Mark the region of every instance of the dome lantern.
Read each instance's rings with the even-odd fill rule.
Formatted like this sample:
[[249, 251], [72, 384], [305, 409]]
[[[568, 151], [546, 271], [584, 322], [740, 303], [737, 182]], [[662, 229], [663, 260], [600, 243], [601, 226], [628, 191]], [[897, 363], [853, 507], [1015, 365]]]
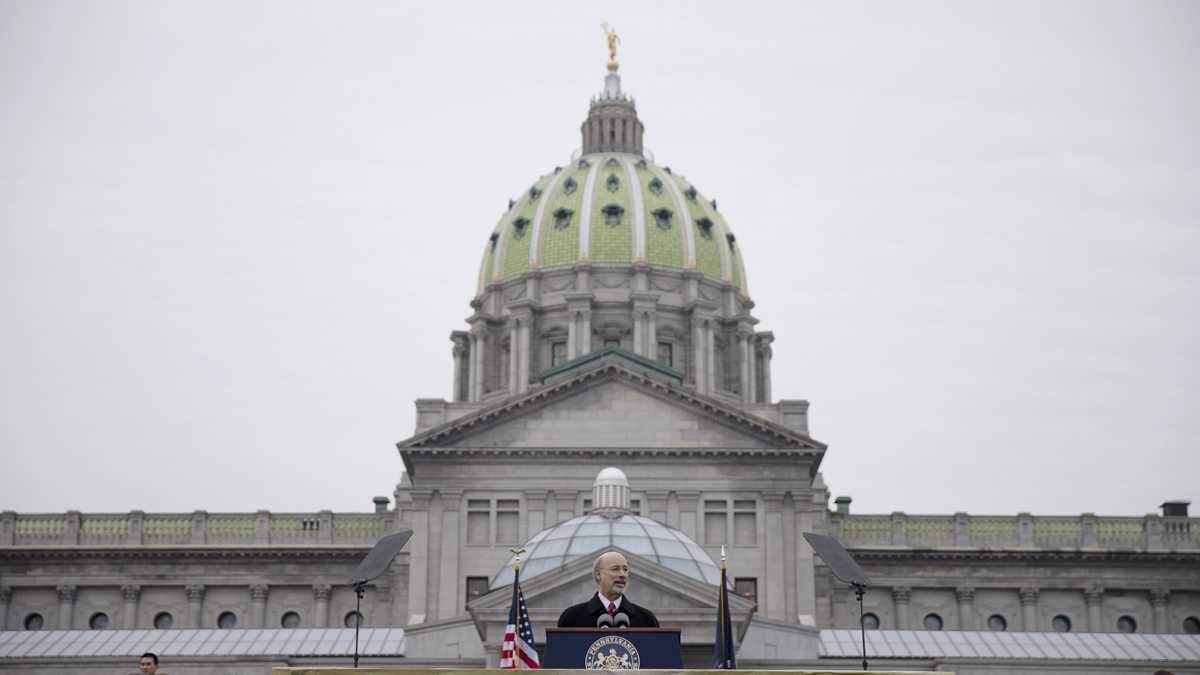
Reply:
[[630, 511], [629, 485], [626, 475], [619, 469], [611, 467], [602, 470], [597, 476], [593, 484], [593, 512], [606, 517], [615, 518]]

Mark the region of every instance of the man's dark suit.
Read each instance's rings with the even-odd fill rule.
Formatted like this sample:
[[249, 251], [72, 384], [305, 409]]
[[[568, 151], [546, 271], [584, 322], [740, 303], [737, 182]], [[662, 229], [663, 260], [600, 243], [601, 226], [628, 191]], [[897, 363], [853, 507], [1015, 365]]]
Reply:
[[[559, 617], [557, 626], [561, 628], [573, 627], [580, 628], [595, 628], [597, 620], [602, 614], [607, 614], [606, 606], [602, 604], [598, 596], [594, 594], [589, 601], [568, 607]], [[630, 627], [638, 628], [645, 627], [659, 627], [659, 623], [655, 615], [649, 610], [634, 604], [627, 596], [622, 596], [622, 600], [617, 610], [617, 614], [624, 613], [629, 617]]]

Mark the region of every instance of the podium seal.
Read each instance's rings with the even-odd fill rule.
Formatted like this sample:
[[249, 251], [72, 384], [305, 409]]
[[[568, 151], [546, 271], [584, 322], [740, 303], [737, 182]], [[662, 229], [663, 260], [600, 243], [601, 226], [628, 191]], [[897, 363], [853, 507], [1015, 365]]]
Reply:
[[591, 670], [625, 670], [640, 669], [640, 655], [635, 645], [630, 641], [622, 637], [614, 635], [600, 638], [594, 641], [589, 648], [585, 656], [585, 668]]

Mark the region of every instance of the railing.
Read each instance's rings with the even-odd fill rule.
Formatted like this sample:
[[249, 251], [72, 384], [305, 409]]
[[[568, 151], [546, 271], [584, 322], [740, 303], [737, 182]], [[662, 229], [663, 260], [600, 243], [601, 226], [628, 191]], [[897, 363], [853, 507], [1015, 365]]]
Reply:
[[74, 511], [63, 514], [22, 514], [5, 510], [0, 516], [0, 546], [121, 546], [136, 545], [159, 546], [198, 545], [222, 546], [241, 545], [371, 545], [387, 533], [392, 525], [395, 514], [387, 512], [333, 514], [330, 510], [314, 513], [210, 513], [205, 512], [148, 514], [138, 511], [122, 514], [84, 514]]
[[1155, 551], [1172, 550], [1200, 550], [1200, 518], [1152, 515], [1141, 517], [1100, 517], [1090, 513], [1077, 516], [1034, 516], [1026, 513], [1013, 516], [973, 516], [963, 513], [946, 516], [911, 515], [899, 512], [888, 515], [835, 513], [830, 514], [831, 531], [848, 548], [896, 547], [901, 548], [1038, 549]]

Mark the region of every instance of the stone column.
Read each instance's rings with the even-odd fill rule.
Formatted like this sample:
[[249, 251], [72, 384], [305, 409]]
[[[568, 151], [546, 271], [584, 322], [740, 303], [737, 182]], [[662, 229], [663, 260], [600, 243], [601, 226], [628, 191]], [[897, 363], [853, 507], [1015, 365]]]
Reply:
[[71, 630], [73, 626], [74, 605], [77, 598], [77, 587], [73, 585], [58, 585], [56, 589], [59, 601], [58, 629], [63, 630]]
[[956, 597], [958, 606], [959, 620], [959, 630], [975, 630], [974, 602], [975, 588], [963, 586], [956, 588]]
[[467, 400], [472, 402], [478, 400], [477, 394], [478, 380], [479, 376], [478, 371], [478, 363], [479, 341], [476, 332], [471, 332], [469, 339], [468, 364], [468, 383]]
[[704, 345], [706, 336], [705, 322], [701, 319], [693, 317], [692, 338], [693, 357], [692, 362], [694, 384], [698, 393], [708, 394], [707, 361]]
[[773, 333], [768, 331], [758, 335], [759, 341], [761, 345], [762, 383], [762, 403], [773, 403], [772, 392], [771, 366], [773, 355], [773, 348], [770, 346], [774, 339]]
[[11, 587], [5, 586], [0, 586], [0, 631], [7, 630], [8, 613], [12, 595], [12, 591]]
[[1039, 592], [1037, 588], [1026, 587], [1019, 590], [1019, 598], [1022, 609], [1023, 624], [1022, 629], [1026, 632], [1036, 632], [1039, 630], [1038, 625], [1038, 608]]
[[657, 361], [658, 355], [657, 330], [656, 322], [657, 320], [657, 315], [655, 311], [651, 311], [646, 313], [645, 327], [647, 344], [646, 351], [647, 358]]
[[[838, 587], [834, 589], [831, 596], [832, 620], [834, 629], [843, 629], [858, 628], [858, 617], [852, 617], [849, 610], [850, 604], [850, 594], [846, 589]], [[855, 610], [857, 610], [857, 602], [854, 603]]]
[[1153, 610], [1154, 626], [1154, 633], [1167, 633], [1171, 632], [1168, 623], [1168, 608], [1170, 591], [1166, 589], [1155, 589], [1150, 592], [1150, 599]]
[[187, 627], [197, 629], [203, 628], [203, 603], [206, 592], [206, 586], [199, 584], [193, 584], [185, 587], [185, 592], [187, 601], [188, 619]]
[[904, 547], [908, 547], [907, 536], [907, 515], [903, 512], [893, 512], [891, 515], [891, 545], [895, 546]]
[[1104, 589], [1098, 586], [1093, 585], [1084, 590], [1084, 597], [1087, 614], [1087, 626], [1088, 632], [1096, 633], [1099, 632], [1105, 632], [1102, 623], [1102, 602]]
[[643, 312], [639, 311], [635, 308], [633, 315], [633, 352], [641, 356], [646, 356], [644, 342], [644, 316]]
[[16, 528], [17, 512], [10, 510], [6, 510], [0, 513], [0, 546], [13, 546], [16, 542]]
[[269, 593], [269, 586], [265, 584], [254, 584], [249, 587], [250, 599], [250, 628], [266, 628], [266, 604]]
[[742, 397], [742, 403], [749, 404], [753, 402], [753, 396], [750, 387], [750, 381], [749, 364], [750, 360], [749, 335], [744, 331], [739, 329], [737, 336], [740, 386]]
[[[437, 605], [439, 618], [450, 617], [462, 612], [465, 601], [465, 591], [460, 570], [459, 547], [462, 536], [460, 532], [460, 516], [463, 506], [462, 500], [463, 491], [448, 491], [441, 492], [442, 525], [439, 588]], [[518, 541], [524, 541], [524, 537], [519, 534]]]
[[572, 360], [578, 356], [578, 342], [577, 325], [579, 321], [578, 313], [574, 312], [570, 312], [568, 323], [567, 352], [567, 361]]
[[137, 629], [137, 615], [140, 596], [140, 586], [136, 585], [126, 585], [121, 588], [123, 601], [123, 605], [121, 619], [121, 627], [125, 629]]
[[585, 355], [591, 352], [592, 346], [592, 338], [591, 315], [590, 311], [581, 312], [580, 339], [580, 348], [579, 355]]
[[455, 402], [459, 402], [463, 400], [463, 393], [462, 380], [464, 372], [466, 368], [465, 360], [469, 350], [462, 342], [461, 338], [454, 338], [454, 346], [452, 347], [453, 369], [452, 389], [451, 400]]
[[779, 621], [795, 621], [796, 617], [790, 617], [785, 613], [786, 597], [784, 577], [785, 537], [781, 536], [783, 531], [783, 493], [762, 494], [763, 516], [762, 520], [755, 518], [761, 529], [765, 524], [765, 536], [760, 539], [763, 545], [766, 576], [766, 589], [773, 589], [768, 594], [760, 594], [758, 601], [762, 612], [767, 618]]
[[204, 545], [207, 541], [207, 525], [208, 515], [207, 511], [199, 510], [193, 512], [191, 523], [190, 544], [194, 545]]
[[510, 319], [509, 334], [509, 361], [508, 365], [509, 393], [515, 394], [520, 392], [519, 379], [520, 381], [520, 351], [518, 346], [521, 340], [521, 331], [520, 326], [521, 320], [514, 317]]
[[708, 381], [706, 392], [712, 393], [716, 391], [716, 341], [713, 332], [715, 329], [711, 320], [704, 323], [704, 376]]
[[897, 630], [910, 630], [909, 610], [909, 606], [911, 595], [911, 588], [901, 586], [892, 588], [892, 594], [895, 607], [896, 625]]
[[[330, 584], [317, 584], [312, 587], [313, 593], [313, 615], [314, 627], [319, 628], [329, 628], [329, 603], [332, 590]], [[403, 616], [398, 619], [403, 622]]]

